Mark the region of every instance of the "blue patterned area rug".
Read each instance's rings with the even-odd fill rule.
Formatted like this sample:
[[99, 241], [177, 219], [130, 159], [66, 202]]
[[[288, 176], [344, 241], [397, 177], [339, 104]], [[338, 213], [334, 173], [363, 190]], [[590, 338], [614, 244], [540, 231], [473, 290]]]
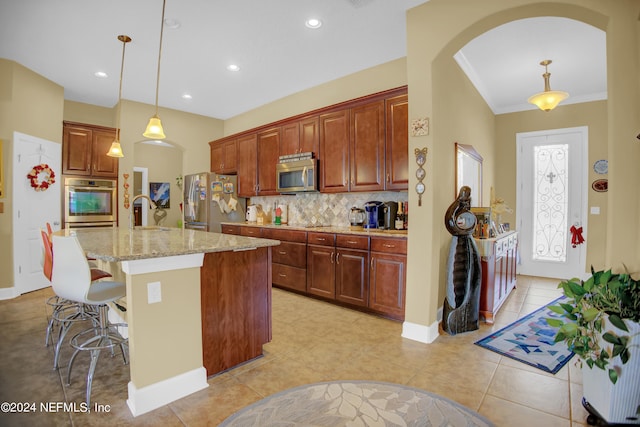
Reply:
[[557, 304], [566, 297], [562, 296], [543, 307], [531, 313], [500, 330], [474, 343], [475, 344], [505, 356], [540, 369], [551, 374], [556, 374], [575, 354], [569, 350], [564, 342], [555, 343], [554, 338], [558, 329], [548, 325], [545, 318], [554, 318], [568, 320], [562, 316], [550, 310], [548, 306]]
[[267, 397], [239, 411], [222, 422], [218, 427], [269, 427], [300, 426], [345, 427], [358, 426], [397, 427], [494, 427], [490, 421], [473, 411], [448, 399], [419, 389], [397, 384], [369, 381], [335, 381], [305, 385], [287, 390]]

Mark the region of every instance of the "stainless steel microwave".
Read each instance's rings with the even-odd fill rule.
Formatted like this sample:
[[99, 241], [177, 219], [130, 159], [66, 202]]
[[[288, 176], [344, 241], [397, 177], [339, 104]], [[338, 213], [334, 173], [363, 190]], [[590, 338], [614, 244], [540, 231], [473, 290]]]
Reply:
[[277, 164], [276, 169], [277, 191], [282, 193], [314, 192], [318, 191], [317, 178], [317, 159], [306, 159], [302, 160], [296, 160]]

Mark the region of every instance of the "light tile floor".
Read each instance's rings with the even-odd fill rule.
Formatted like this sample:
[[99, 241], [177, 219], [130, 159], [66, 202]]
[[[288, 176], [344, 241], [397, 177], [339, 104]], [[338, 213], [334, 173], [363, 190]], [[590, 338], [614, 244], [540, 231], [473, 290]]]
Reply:
[[[474, 345], [475, 341], [558, 297], [557, 280], [518, 276], [518, 284], [498, 314], [494, 325], [481, 324], [480, 330], [452, 336], [442, 335], [429, 345], [401, 338], [402, 323], [361, 313], [277, 289], [273, 290], [273, 341], [264, 347], [265, 356], [209, 379], [209, 387], [149, 413], [133, 418], [126, 405], [129, 372], [120, 357], [101, 356], [93, 386], [92, 402], [102, 405], [103, 412], [83, 413], [84, 379], [88, 356], [78, 360], [70, 387], [63, 384], [67, 369], [52, 370], [53, 350], [44, 346], [44, 333], [48, 316], [44, 302], [52, 293], [50, 289], [33, 292], [12, 300], [0, 301], [0, 402], [36, 403], [35, 411], [18, 414], [0, 413], [0, 426], [98, 426], [102, 425], [215, 426], [234, 412], [268, 395], [306, 383], [334, 380], [377, 380], [409, 385], [442, 395], [479, 412], [499, 426], [584, 426], [587, 414], [581, 405], [581, 375], [573, 360], [554, 376]], [[75, 402], [76, 407], [61, 407], [61, 402]], [[68, 349], [62, 356], [63, 363], [69, 359]], [[40, 405], [52, 401], [47, 412]]]

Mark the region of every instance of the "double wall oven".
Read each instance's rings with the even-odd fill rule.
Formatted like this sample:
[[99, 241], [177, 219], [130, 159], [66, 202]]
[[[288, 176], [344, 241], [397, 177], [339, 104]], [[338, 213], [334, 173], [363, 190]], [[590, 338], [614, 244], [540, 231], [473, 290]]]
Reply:
[[93, 227], [112, 227], [116, 225], [117, 221], [117, 181], [108, 179], [71, 178], [67, 176], [64, 181], [64, 222], [66, 228]]

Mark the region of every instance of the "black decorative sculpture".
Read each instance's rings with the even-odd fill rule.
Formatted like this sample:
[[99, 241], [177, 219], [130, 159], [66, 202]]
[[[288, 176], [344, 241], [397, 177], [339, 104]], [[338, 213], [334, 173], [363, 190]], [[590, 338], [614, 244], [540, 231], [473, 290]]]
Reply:
[[450, 248], [447, 266], [447, 293], [443, 308], [443, 330], [452, 335], [478, 329], [481, 279], [482, 274], [479, 254], [474, 240], [472, 236], [476, 223], [476, 216], [470, 212], [471, 190], [468, 186], [462, 186], [458, 196], [447, 210], [445, 217], [445, 225], [447, 229], [453, 236]]

